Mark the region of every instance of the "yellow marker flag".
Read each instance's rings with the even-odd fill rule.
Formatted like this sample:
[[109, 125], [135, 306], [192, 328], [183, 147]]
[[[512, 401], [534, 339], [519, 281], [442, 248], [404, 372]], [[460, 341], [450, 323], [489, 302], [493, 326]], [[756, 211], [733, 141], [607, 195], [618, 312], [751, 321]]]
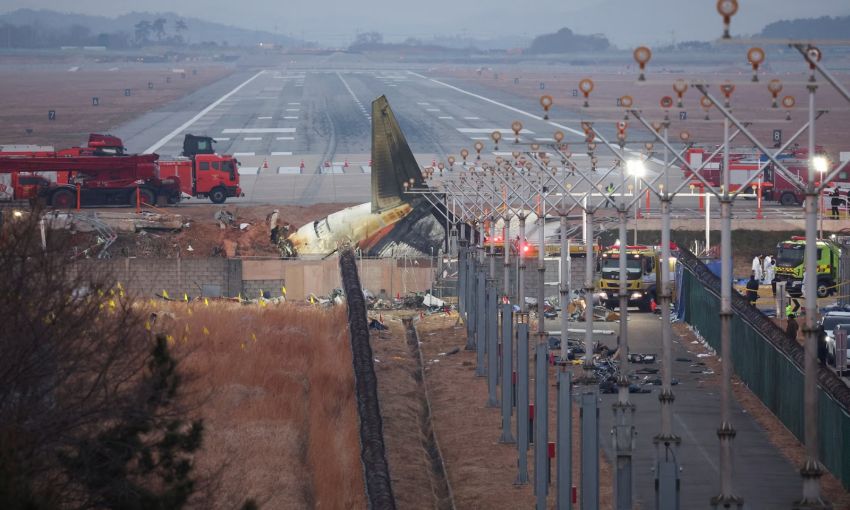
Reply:
[[261, 307], [266, 307], [266, 303], [265, 300], [261, 300], [260, 299], [259, 304]]
[[282, 286], [281, 289], [282, 296], [284, 296], [285, 297], [287, 293], [285, 286]]
[[257, 341], [257, 338], [255, 334], [253, 333], [251, 333], [252, 340], [255, 342]]
[[116, 304], [114, 300], [112, 299], [110, 299], [108, 303], [110, 308], [114, 310], [116, 308]]
[[204, 300], [204, 304], [205, 306], [209, 306], [209, 302], [207, 298], [205, 296]]
[[119, 282], [117, 282], [116, 286], [119, 290], [123, 290], [123, 287], [121, 283]]
[[169, 344], [174, 344], [174, 337], [170, 334], [166, 336], [166, 339]]
[[162, 292], [162, 297], [166, 298], [167, 300], [169, 297], [169, 296], [166, 290], [164, 288]]
[[259, 291], [259, 297], [262, 298], [264, 297], [263, 291], [261, 288]]
[[205, 326], [204, 326], [202, 331], [205, 336], [209, 336], [210, 333], [207, 327]]
[[241, 292], [239, 292], [237, 298], [238, 296], [238, 301], [241, 302], [242, 300]]
[[187, 293], [184, 292], [183, 300], [186, 302], [190, 301], [189, 300]]

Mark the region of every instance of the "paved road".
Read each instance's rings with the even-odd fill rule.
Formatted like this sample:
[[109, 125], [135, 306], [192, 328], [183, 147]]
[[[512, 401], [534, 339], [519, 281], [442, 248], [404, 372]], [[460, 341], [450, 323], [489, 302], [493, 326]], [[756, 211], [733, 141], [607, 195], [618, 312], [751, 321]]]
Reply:
[[[683, 509], [706, 508], [719, 487], [719, 445], [715, 430], [719, 425], [719, 375], [709, 376], [691, 373], [691, 362], [674, 362], [673, 375], [680, 383], [672, 388], [676, 398], [674, 404], [674, 432], [683, 439], [678, 453], [681, 469], [681, 501]], [[732, 418], [736, 430], [734, 468], [734, 486], [745, 501], [745, 509], [761, 509], [788, 508], [801, 494], [801, 480], [797, 469], [771, 445], [764, 430], [733, 399]], [[655, 503], [653, 484], [654, 475], [655, 447], [652, 439], [660, 430], [660, 404], [658, 400], [659, 386], [654, 386], [651, 394], [631, 394], [631, 400], [636, 405], [635, 424], [638, 433], [634, 460], [635, 498], [642, 508], [653, 508]], [[636, 312], [629, 315], [629, 340], [631, 352], [661, 354], [661, 322], [658, 316]], [[612, 405], [617, 395], [600, 395], [600, 440], [609, 459], [613, 459], [613, 450], [609, 432], [613, 425]], [[673, 357], [698, 361], [674, 336]], [[598, 323], [593, 328], [618, 330], [619, 324]], [[615, 336], [601, 336], [597, 339], [612, 347], [616, 342]], [[560, 328], [556, 321], [547, 327], [555, 330]], [[705, 382], [711, 377], [715, 383]]]

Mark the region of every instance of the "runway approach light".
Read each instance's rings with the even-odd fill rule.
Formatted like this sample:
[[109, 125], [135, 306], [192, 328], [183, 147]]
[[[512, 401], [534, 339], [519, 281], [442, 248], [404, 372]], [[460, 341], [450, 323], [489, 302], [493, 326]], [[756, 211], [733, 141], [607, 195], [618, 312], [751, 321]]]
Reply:
[[829, 166], [827, 158], [822, 156], [815, 156], [812, 160], [812, 165], [814, 169], [818, 172], [822, 174], [827, 171]]
[[643, 161], [639, 159], [631, 159], [627, 161], [627, 171], [630, 175], [638, 178], [642, 178], [646, 172], [646, 167]]

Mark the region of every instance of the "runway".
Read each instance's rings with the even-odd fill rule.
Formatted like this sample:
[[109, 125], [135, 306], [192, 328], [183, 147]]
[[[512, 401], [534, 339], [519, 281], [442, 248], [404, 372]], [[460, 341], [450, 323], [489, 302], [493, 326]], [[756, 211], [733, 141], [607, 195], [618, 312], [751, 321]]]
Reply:
[[[307, 205], [315, 203], [358, 203], [370, 200], [371, 101], [386, 94], [410, 146], [422, 167], [445, 161], [452, 154], [457, 160], [457, 174], [461, 166], [460, 149], [470, 150], [470, 165], [475, 162], [474, 144], [479, 141], [485, 145], [481, 158], [492, 161], [498, 154], [508, 158], [513, 150], [529, 150], [529, 143], [552, 144], [555, 131], [562, 130], [577, 162], [589, 164], [580, 127], [543, 120], [541, 107], [528, 98], [474, 83], [442, 77], [422, 67], [372, 63], [357, 55], [339, 54], [326, 57], [307, 57], [294, 64], [245, 69], [112, 130], [132, 152], [156, 152], [165, 158], [180, 155], [183, 134], [208, 135], [218, 140], [217, 151], [234, 155], [241, 161], [241, 181], [246, 197], [235, 202]], [[615, 163], [611, 151], [600, 143], [596, 153], [601, 176]], [[674, 203], [674, 208], [698, 209], [697, 197], [679, 197]], [[666, 184], [672, 190], [684, 180], [676, 164]], [[755, 201], [740, 202], [735, 211], [754, 216]], [[624, 178], [618, 168], [601, 182], [620, 185]], [[515, 145], [511, 124], [518, 119], [523, 125], [519, 145]], [[489, 134], [498, 129], [503, 136], [497, 151]], [[654, 178], [661, 166], [649, 163], [648, 181]], [[604, 136], [614, 140], [614, 125], [601, 128]], [[576, 185], [575, 192], [588, 189], [587, 183]], [[444, 177], [456, 179], [449, 171]], [[784, 208], [775, 207], [779, 216]], [[659, 203], [653, 196], [653, 208]]]

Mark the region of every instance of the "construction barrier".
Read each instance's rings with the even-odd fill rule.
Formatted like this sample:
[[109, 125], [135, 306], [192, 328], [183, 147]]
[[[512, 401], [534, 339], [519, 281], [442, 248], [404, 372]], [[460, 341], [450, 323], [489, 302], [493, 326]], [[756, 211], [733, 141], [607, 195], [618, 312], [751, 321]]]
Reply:
[[[780, 328], [756, 308], [749, 305], [744, 297], [734, 292], [732, 298], [732, 360], [735, 373], [741, 380], [802, 443], [804, 439], [804, 348], [795, 341], [790, 340]], [[819, 438], [820, 459], [833, 475], [840, 480], [846, 489], [850, 488], [850, 388], [831, 370], [819, 366], [818, 380]], [[679, 319], [687, 323], [702, 336], [711, 348], [720, 353], [720, 279], [709, 270], [707, 266], [690, 252], [680, 248], [678, 276], [677, 310]]]

